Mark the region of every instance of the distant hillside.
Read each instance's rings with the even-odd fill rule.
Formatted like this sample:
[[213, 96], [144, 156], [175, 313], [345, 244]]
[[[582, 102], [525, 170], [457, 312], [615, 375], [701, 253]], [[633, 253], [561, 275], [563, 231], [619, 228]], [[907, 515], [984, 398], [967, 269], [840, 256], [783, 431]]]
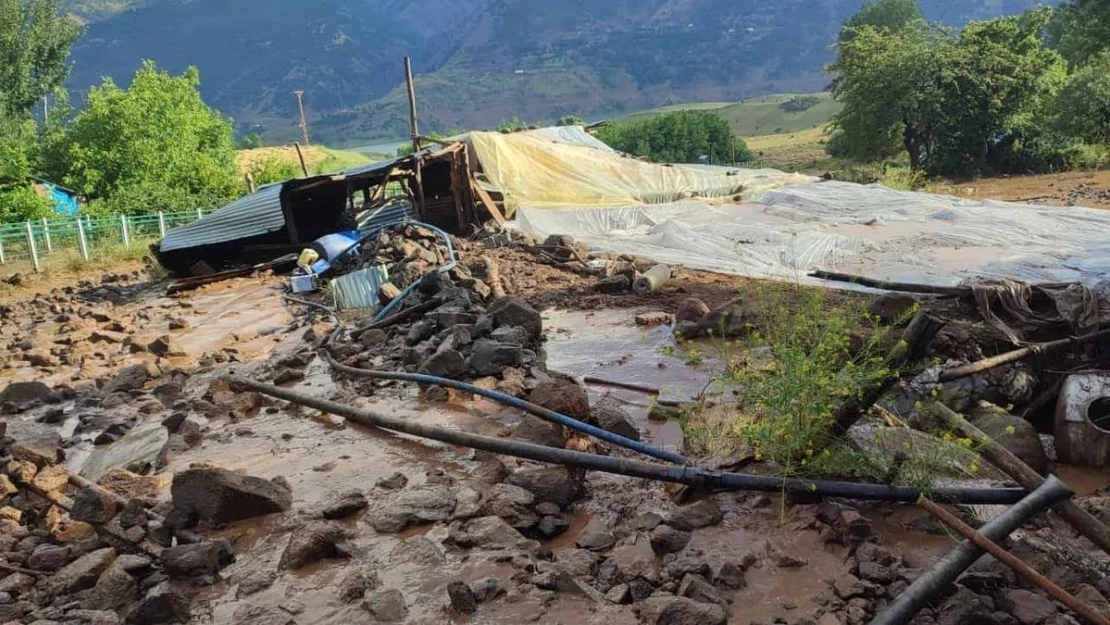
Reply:
[[[556, 3], [538, 0], [92, 0], [72, 0], [72, 9], [91, 20], [87, 34], [74, 50], [75, 67], [70, 83], [79, 104], [84, 89], [104, 75], [126, 82], [143, 57], [176, 72], [191, 64], [200, 67], [205, 97], [245, 127], [263, 130], [270, 140], [292, 139], [296, 105], [291, 90], [304, 88], [314, 140], [344, 145], [407, 134], [407, 109], [402, 86], [401, 56], [413, 55], [423, 129], [445, 131], [458, 128], [491, 127], [513, 115], [532, 121], [549, 120], [570, 112], [585, 117], [613, 116], [683, 101], [733, 102], [769, 93], [821, 91], [828, 84], [821, 67], [831, 59], [831, 45], [842, 22], [858, 9], [863, 0], [570, 0]], [[958, 26], [970, 19], [1015, 12], [1040, 3], [1036, 0], [921, 0], [928, 17]]]
[[632, 118], [683, 110], [696, 110], [713, 111], [728, 121], [734, 134], [743, 137], [748, 137], [795, 132], [825, 126], [842, 107], [826, 91], [812, 94], [780, 94], [751, 99], [737, 103], [703, 102], [671, 105], [635, 113], [626, 117]]

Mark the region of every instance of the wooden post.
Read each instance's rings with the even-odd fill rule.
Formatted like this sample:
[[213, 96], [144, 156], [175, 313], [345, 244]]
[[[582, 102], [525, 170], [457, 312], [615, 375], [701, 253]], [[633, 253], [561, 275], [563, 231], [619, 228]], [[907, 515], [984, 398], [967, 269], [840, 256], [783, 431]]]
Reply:
[[83, 260], [88, 261], [89, 259], [89, 251], [84, 226], [82, 221], [79, 217], [76, 223], [77, 229], [79, 250]]
[[1, 235], [0, 238], [0, 264], [6, 264], [6, 260], [3, 245], [3, 240]]
[[304, 155], [300, 143], [294, 143], [294, 144], [299, 160], [304, 177], [308, 177], [309, 173]]
[[404, 64], [409, 105], [410, 123], [411, 136], [414, 153], [419, 152], [420, 148], [419, 133], [416, 108], [416, 103], [413, 78], [410, 57], [404, 56]]
[[159, 228], [160, 238], [164, 238], [166, 234], [166, 227], [164, 215], [163, 211], [158, 211], [158, 222]]
[[124, 247], [130, 247], [130, 239], [128, 227], [127, 219], [126, 215], [121, 215], [121, 239]]
[[253, 176], [251, 172], [247, 172], [245, 175], [245, 179], [248, 191], [248, 192], [252, 194], [256, 192], [256, 185]]
[[53, 252], [51, 236], [50, 235], [48, 222], [46, 217], [42, 217], [43, 227], [43, 231], [44, 239], [48, 254]]
[[203, 212], [202, 210], [199, 206], [196, 210], [197, 218], [199, 220], [203, 218]]
[[41, 271], [41, 268], [35, 241], [32, 225], [30, 221], [26, 221], [26, 227], [27, 241], [29, 253], [34, 269], [37, 272]]
[[294, 93], [298, 101], [299, 117], [299, 123], [302, 133], [303, 140], [306, 147], [310, 143], [306, 116], [303, 101], [304, 90], [295, 90]]

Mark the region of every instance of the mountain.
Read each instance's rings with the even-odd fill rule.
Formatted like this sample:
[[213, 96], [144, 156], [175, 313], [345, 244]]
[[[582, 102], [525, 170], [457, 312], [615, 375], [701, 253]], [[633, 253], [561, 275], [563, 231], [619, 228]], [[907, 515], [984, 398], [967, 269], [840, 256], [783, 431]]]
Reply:
[[[859, 8], [861, 0], [459, 0], [74, 0], [70, 8], [90, 21], [86, 35], [74, 48], [74, 69], [70, 82], [77, 95], [104, 74], [125, 83], [144, 57], [176, 73], [191, 64], [200, 68], [205, 99], [234, 117], [242, 128], [263, 129], [272, 141], [295, 137], [296, 101], [291, 92], [303, 88], [314, 140], [342, 144], [408, 134], [401, 56], [412, 55], [422, 131], [492, 126], [514, 115], [527, 120], [548, 120], [569, 112], [585, 117], [609, 116], [684, 101], [732, 101], [768, 93], [818, 91], [828, 83], [820, 68], [832, 58], [831, 45], [842, 22]], [[928, 18], [954, 25], [1031, 8], [1037, 0], [921, 0]]]

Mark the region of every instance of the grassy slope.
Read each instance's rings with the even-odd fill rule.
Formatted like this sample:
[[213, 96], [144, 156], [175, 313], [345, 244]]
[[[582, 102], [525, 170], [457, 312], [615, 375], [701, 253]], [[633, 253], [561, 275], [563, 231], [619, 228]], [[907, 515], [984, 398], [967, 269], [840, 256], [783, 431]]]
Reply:
[[[306, 162], [310, 172], [328, 173], [372, 163], [386, 158], [352, 151], [339, 150], [317, 145], [312, 145], [304, 149]], [[245, 173], [253, 163], [268, 157], [276, 157], [299, 165], [297, 154], [294, 146], [276, 146], [245, 150], [239, 150], [236, 155], [236, 164], [241, 173]]]
[[752, 99], [736, 103], [699, 102], [671, 105], [634, 113], [625, 117], [626, 119], [684, 110], [714, 111], [728, 121], [734, 134], [741, 137], [751, 137], [798, 132], [825, 126], [841, 108], [828, 93], [802, 94], [811, 95], [821, 100], [807, 110], [795, 113], [784, 110], [780, 105], [793, 98], [796, 94], [781, 94]]

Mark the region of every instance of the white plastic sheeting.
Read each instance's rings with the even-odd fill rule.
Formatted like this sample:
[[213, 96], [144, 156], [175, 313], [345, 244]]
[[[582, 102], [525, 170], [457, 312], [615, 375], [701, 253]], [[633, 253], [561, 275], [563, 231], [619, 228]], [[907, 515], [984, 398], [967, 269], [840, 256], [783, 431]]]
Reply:
[[1009, 277], [1032, 282], [1071, 281], [1093, 283], [1110, 275], [1110, 211], [970, 200], [947, 196], [897, 191], [880, 186], [833, 182], [807, 182], [761, 193], [740, 204], [690, 200], [661, 204], [630, 204], [620, 207], [554, 208], [522, 205], [516, 220], [521, 230], [535, 235], [570, 234], [600, 250], [641, 255], [663, 262], [747, 276], [807, 281], [806, 273], [817, 268], [864, 275], [872, 278], [949, 285], [974, 277]]

